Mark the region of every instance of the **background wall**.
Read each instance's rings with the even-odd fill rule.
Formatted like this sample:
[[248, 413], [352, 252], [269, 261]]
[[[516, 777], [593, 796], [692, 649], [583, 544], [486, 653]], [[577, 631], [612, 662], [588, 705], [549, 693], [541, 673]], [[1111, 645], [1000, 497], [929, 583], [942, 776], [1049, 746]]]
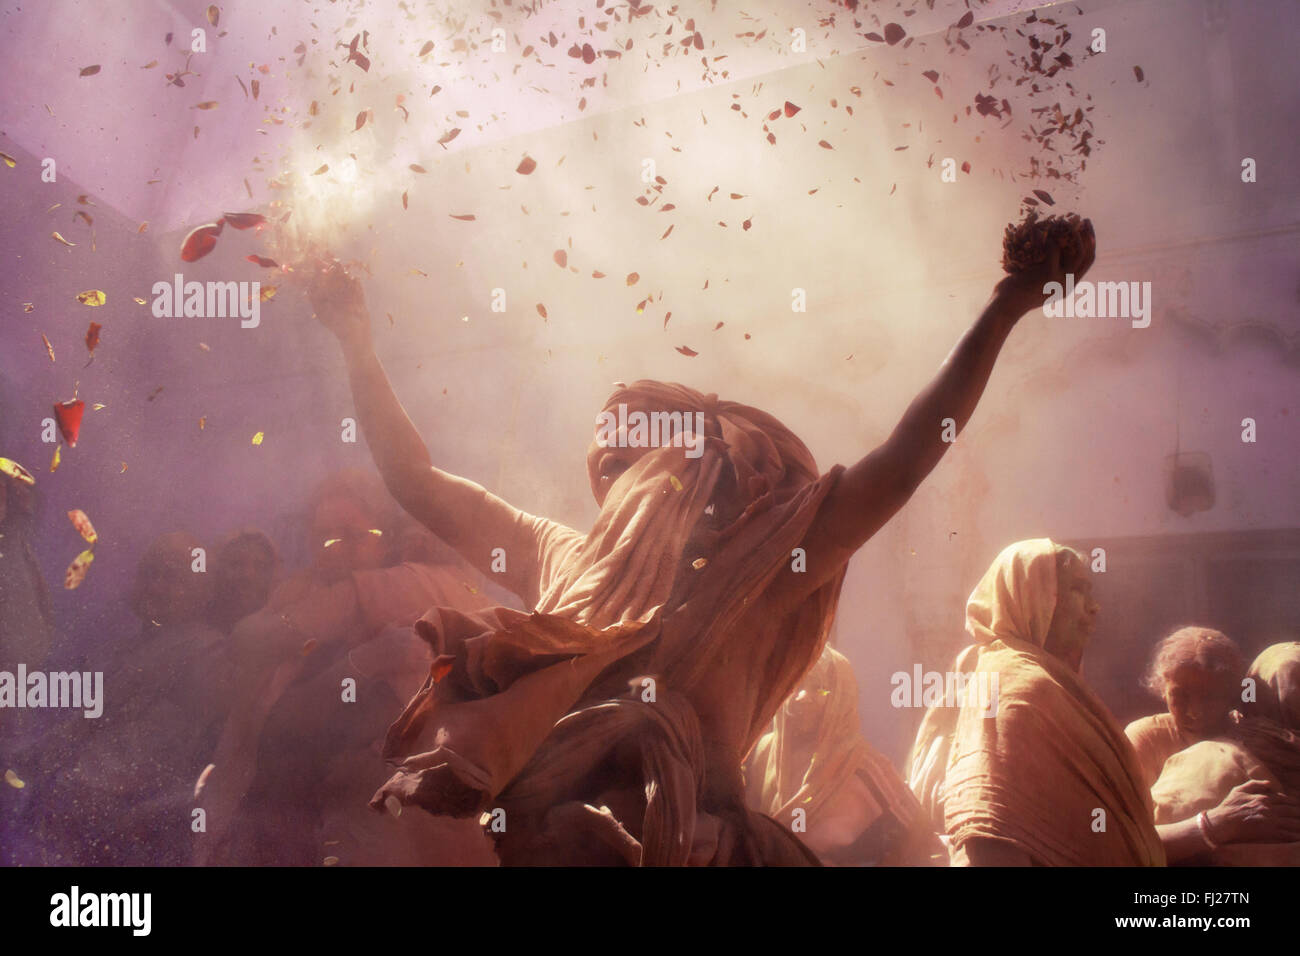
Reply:
[[[941, 670], [963, 643], [963, 601], [997, 551], [1015, 539], [1043, 535], [1077, 543], [1300, 528], [1298, 244], [1300, 185], [1294, 155], [1300, 67], [1291, 53], [1298, 12], [1294, 3], [1187, 0], [1046, 5], [1029, 25], [1030, 4], [972, 4], [975, 24], [956, 30], [966, 4], [746, 4], [747, 14], [702, 2], [636, 13], [626, 5], [221, 4], [219, 27], [208, 25], [202, 2], [5, 4], [0, 33], [11, 75], [0, 111], [0, 146], [17, 164], [0, 168], [0, 452], [38, 472], [45, 536], [38, 544], [71, 656], [132, 629], [122, 598], [141, 548], [159, 532], [184, 526], [209, 540], [239, 524], [278, 529], [285, 545], [309, 487], [335, 467], [369, 462], [365, 447], [339, 441], [339, 421], [353, 411], [336, 348], [288, 277], [243, 261], [251, 251], [289, 261], [311, 239], [364, 264], [380, 354], [439, 465], [482, 482], [519, 506], [585, 528], [596, 517], [582, 465], [595, 414], [616, 379], [667, 378], [765, 407], [803, 435], [822, 466], [855, 460], [880, 441], [976, 315], [999, 277], [1001, 230], [1034, 187], [1095, 221], [1100, 253], [1090, 279], [1152, 282], [1154, 311], [1149, 329], [1115, 319], [1026, 319], [1011, 339], [973, 423], [914, 501], [854, 559], [840, 608], [837, 641], [858, 669], [864, 725], [878, 746], [900, 759], [921, 715], [889, 707], [889, 675], [918, 663]], [[277, 283], [256, 330], [222, 319], [158, 319], [133, 301], [180, 270], [187, 279]], [[1213, 509], [1183, 519], [1165, 505], [1163, 467], [1175, 448], [1209, 454], [1218, 491]], [[200, 263], [180, 263], [176, 249], [187, 230], [228, 210], [293, 214], [274, 234], [231, 233]], [[88, 404], [82, 440], [52, 475], [39, 421], [76, 389]], [[81, 546], [61, 513], [76, 506], [89, 512], [103, 540], [85, 586], [61, 591], [62, 570]], [[1098, 640], [1114, 706], [1131, 706], [1113, 660], [1131, 654], [1134, 682], [1143, 662], [1104, 614]], [[1022, 69], [1030, 34], [1060, 38], [1073, 64], [1050, 77]], [[1076, 152], [1077, 132], [1043, 137], [1054, 105], [1086, 111], [1092, 154]], [[1296, 628], [1295, 608], [1270, 590], [1240, 596], [1279, 628]], [[183, 89], [166, 83], [194, 26], [208, 29], [208, 53], [193, 56]], [[1110, 560], [1109, 576], [1139, 575], [1155, 593], [1167, 586], [1160, 573]], [[1011, 115], [966, 114], [978, 93], [1008, 99]], [[914, 42], [891, 46], [863, 36], [897, 20]], [[370, 71], [346, 60], [350, 38], [365, 29]], [[105, 326], [89, 368], [82, 339], [91, 318]], [[109, 304], [89, 310], [74, 295], [104, 288]], [[1108, 52], [1086, 55], [1092, 28], [1106, 29]], [[972, 168], [943, 183], [939, 168], [947, 157]], [[1242, 158], [1257, 161], [1258, 183], [1241, 183]], [[592, 43], [594, 63], [567, 55], [572, 44]], [[1257, 421], [1258, 442], [1241, 443], [1242, 418]], [[43, 158], [58, 161], [58, 182], [40, 181]], [[807, 313], [791, 312], [793, 288], [807, 291]], [[807, 32], [807, 53], [789, 49], [794, 27]], [[493, 289], [507, 291], [506, 312], [491, 311]], [[490, 30], [505, 29], [505, 50], [491, 51]], [[514, 172], [525, 154], [538, 161], [531, 176]], [[641, 181], [646, 158], [664, 182]]]

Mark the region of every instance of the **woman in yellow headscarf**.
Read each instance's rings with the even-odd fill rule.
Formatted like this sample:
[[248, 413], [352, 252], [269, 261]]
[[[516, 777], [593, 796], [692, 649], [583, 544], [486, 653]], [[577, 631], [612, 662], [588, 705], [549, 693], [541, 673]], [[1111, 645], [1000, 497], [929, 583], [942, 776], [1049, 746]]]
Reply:
[[795, 693], [788, 697], [767, 731], [755, 746], [745, 767], [750, 804], [789, 828], [825, 862], [844, 865], [929, 863], [932, 851], [943, 852], [921, 815], [919, 804], [894, 767], [862, 737], [857, 708], [858, 687], [849, 660], [828, 644]]
[[1136, 756], [1115, 719], [1077, 673], [1098, 612], [1085, 565], [1077, 553], [1043, 538], [1015, 543], [1002, 551], [974, 591], [967, 604], [967, 631], [975, 642], [958, 656], [953, 670], [992, 692], [994, 707], [973, 692], [960, 707], [931, 707], [923, 720], [908, 768], [909, 782], [938, 830], [947, 834], [954, 865], [1164, 865], [1165, 855]]

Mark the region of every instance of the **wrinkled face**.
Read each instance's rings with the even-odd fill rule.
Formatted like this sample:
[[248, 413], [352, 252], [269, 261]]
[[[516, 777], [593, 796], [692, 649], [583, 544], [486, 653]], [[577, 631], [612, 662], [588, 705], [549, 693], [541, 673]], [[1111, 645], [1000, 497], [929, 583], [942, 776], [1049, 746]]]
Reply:
[[1230, 675], [1217, 674], [1194, 663], [1187, 663], [1176, 668], [1166, 677], [1164, 696], [1167, 708], [1180, 732], [1198, 741], [1216, 736], [1227, 727], [1231, 710], [1238, 698], [1238, 686]]
[[[587, 456], [589, 479], [596, 502], [602, 506], [613, 483], [637, 461], [653, 449], [649, 446], [627, 447], [627, 427], [607, 429], [597, 422]], [[629, 416], [635, 411], [641, 411], [648, 415], [653, 411], [664, 409], [652, 409], [648, 404], [630, 398], [624, 401]], [[617, 416], [618, 409], [616, 404], [609, 410]]]
[[223, 610], [237, 620], [264, 608], [269, 597], [275, 571], [274, 557], [257, 540], [242, 537], [222, 549], [213, 568], [217, 600], [223, 605]]
[[1057, 604], [1045, 644], [1045, 649], [1067, 662], [1077, 671], [1081, 665], [1083, 653], [1093, 633], [1099, 606], [1092, 595], [1092, 582], [1087, 568], [1074, 552], [1066, 552], [1058, 574]]
[[386, 554], [386, 545], [380, 529], [376, 528], [374, 517], [368, 514], [354, 501], [344, 498], [331, 498], [322, 502], [313, 516], [311, 531], [315, 569], [327, 580], [336, 580], [354, 571], [382, 567]]

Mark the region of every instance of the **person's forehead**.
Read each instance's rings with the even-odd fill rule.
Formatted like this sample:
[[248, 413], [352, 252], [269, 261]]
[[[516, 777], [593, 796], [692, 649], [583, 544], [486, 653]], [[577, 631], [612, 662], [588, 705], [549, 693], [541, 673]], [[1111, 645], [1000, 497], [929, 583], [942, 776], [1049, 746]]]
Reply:
[[1072, 580], [1090, 580], [1086, 566], [1076, 552], [1071, 550], [1062, 552], [1060, 569], [1063, 577]]

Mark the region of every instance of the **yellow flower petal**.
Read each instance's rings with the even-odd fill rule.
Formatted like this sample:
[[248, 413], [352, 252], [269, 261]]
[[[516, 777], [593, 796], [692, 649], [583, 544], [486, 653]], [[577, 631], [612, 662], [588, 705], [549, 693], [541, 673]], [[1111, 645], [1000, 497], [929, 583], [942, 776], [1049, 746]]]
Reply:
[[94, 557], [93, 550], [87, 549], [79, 554], [73, 561], [66, 570], [64, 583], [65, 589], [74, 589], [80, 586]]
[[16, 462], [0, 456], [0, 473], [3, 473], [27, 485], [35, 485], [34, 477], [22, 466]]

